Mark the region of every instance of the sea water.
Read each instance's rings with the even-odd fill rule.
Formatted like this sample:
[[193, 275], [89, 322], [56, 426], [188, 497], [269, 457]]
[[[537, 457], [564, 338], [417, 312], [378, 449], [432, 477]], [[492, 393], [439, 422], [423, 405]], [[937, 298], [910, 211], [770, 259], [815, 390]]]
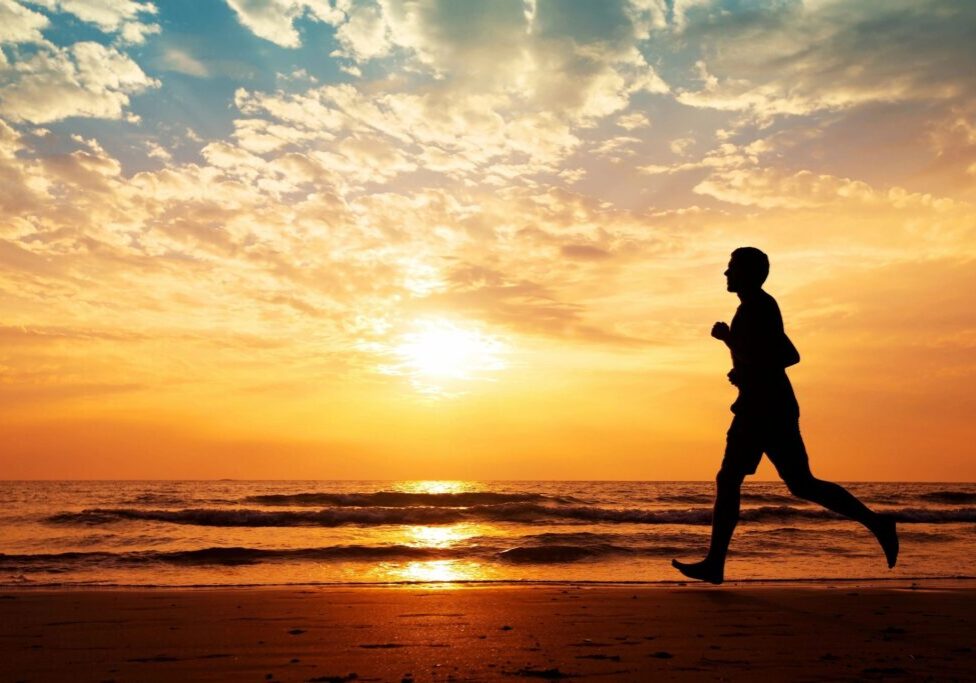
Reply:
[[[670, 566], [670, 559], [700, 560], [707, 548], [714, 482], [502, 481], [0, 481], [0, 584], [5, 586], [98, 585], [147, 586], [504, 581], [666, 581], [682, 579]], [[932, 578], [973, 576], [971, 556], [976, 545], [976, 484], [892, 483], [852, 483], [847, 487], [873, 509], [891, 514], [900, 522], [901, 554], [897, 569], [888, 570], [878, 544], [863, 527], [795, 497], [779, 482], [748, 482], [743, 489], [742, 519], [733, 540], [726, 573], [727, 580]]]

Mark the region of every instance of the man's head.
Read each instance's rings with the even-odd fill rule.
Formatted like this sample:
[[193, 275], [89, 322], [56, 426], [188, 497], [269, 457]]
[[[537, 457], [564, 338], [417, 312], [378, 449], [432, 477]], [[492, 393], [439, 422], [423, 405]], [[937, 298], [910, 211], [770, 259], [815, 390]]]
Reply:
[[752, 247], [741, 247], [732, 252], [728, 268], [724, 273], [727, 279], [727, 291], [740, 293], [746, 291], [759, 289], [765, 281], [769, 271], [769, 261], [767, 255], [759, 249]]

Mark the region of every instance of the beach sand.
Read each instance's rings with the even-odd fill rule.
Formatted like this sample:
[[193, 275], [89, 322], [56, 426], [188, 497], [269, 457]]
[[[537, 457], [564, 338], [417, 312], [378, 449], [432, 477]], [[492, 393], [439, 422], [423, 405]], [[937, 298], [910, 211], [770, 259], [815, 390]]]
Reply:
[[461, 586], [34, 590], [0, 591], [0, 681], [430, 681], [541, 680], [574, 677], [610, 680], [839, 680], [898, 679], [973, 680], [976, 676], [976, 586], [925, 581], [893, 587], [850, 584], [685, 586], [679, 585], [515, 585]]

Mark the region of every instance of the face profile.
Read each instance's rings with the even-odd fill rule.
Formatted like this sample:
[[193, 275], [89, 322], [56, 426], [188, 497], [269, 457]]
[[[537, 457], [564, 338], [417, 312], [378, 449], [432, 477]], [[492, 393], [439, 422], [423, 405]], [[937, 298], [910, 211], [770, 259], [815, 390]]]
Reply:
[[743, 276], [740, 269], [734, 259], [730, 259], [728, 266], [724, 273], [726, 280], [727, 291], [735, 293], [742, 290]]
[[732, 252], [728, 266], [724, 274], [727, 279], [727, 291], [737, 293], [760, 288], [767, 278], [769, 271], [769, 260], [765, 253], [754, 247], [741, 247]]

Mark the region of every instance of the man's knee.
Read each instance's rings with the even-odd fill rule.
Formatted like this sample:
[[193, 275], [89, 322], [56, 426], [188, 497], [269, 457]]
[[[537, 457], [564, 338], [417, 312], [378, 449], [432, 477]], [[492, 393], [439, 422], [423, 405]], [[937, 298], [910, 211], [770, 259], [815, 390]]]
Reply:
[[721, 488], [736, 487], [740, 487], [746, 475], [745, 473], [735, 469], [722, 466], [716, 477], [716, 483]]
[[812, 475], [797, 475], [784, 478], [784, 481], [790, 492], [794, 495], [801, 498], [810, 498], [814, 493], [817, 486], [818, 482]]

